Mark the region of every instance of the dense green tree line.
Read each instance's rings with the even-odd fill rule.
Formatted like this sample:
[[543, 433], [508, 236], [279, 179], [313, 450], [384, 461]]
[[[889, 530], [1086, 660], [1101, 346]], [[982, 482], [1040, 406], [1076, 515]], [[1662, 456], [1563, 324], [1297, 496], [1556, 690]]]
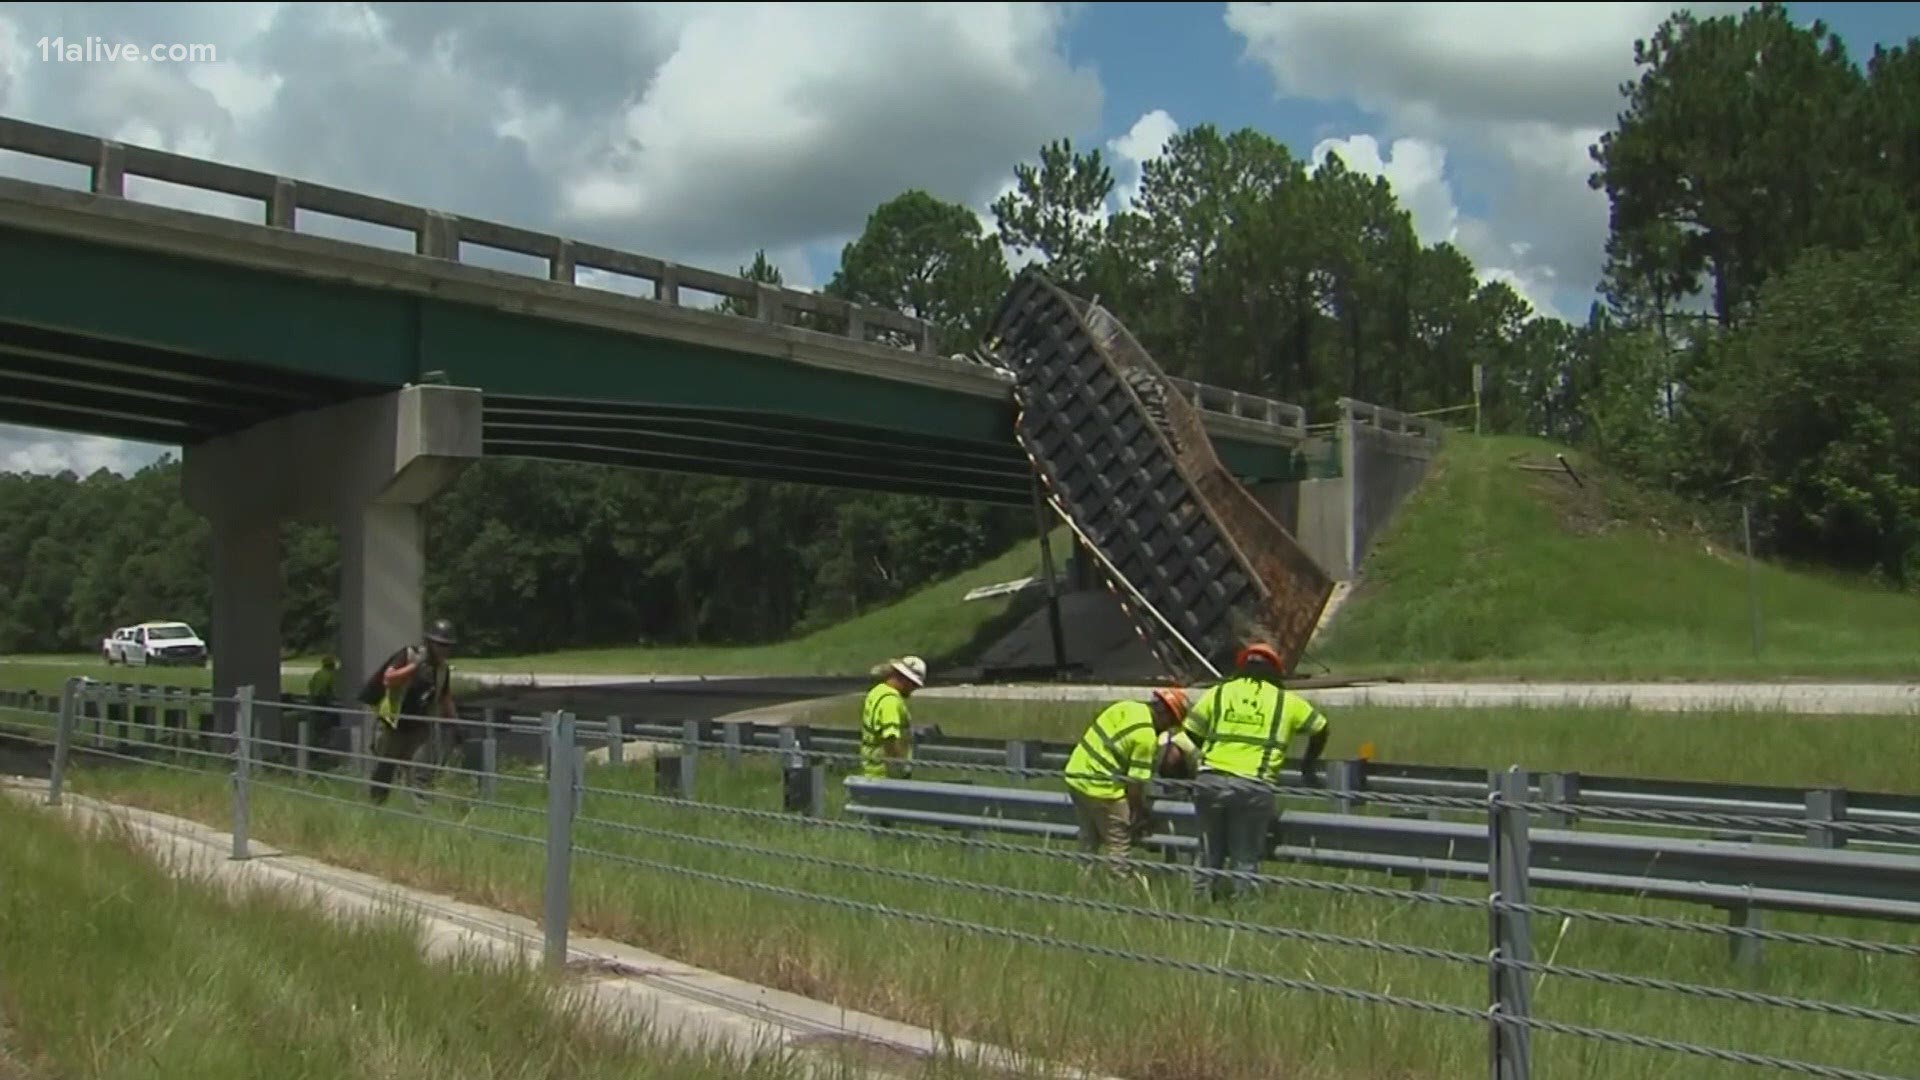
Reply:
[[[1482, 427], [1582, 443], [1648, 481], [1715, 504], [1752, 503], [1763, 545], [1780, 554], [1912, 581], [1920, 556], [1920, 46], [1881, 50], [1859, 65], [1823, 26], [1796, 27], [1777, 3], [1733, 17], [1673, 16], [1634, 50], [1640, 76], [1623, 87], [1619, 121], [1593, 149], [1593, 183], [1612, 203], [1602, 302], [1580, 324], [1538, 317], [1507, 284], [1483, 280], [1458, 247], [1420, 242], [1389, 186], [1330, 157], [1316, 166], [1263, 132], [1198, 126], [1179, 133], [1143, 171], [1135, 198], [1117, 208], [1108, 163], [1062, 139], [1041, 148], [985, 226], [969, 208], [911, 190], [877, 207], [825, 291], [930, 319], [944, 353], [974, 348], [1013, 278], [1006, 252], [1042, 263], [1056, 280], [1114, 310], [1169, 372], [1301, 403], [1322, 420], [1342, 395], [1417, 412], [1470, 403], [1476, 364], [1486, 372]], [[1033, 528], [1028, 514], [914, 498], [536, 462], [488, 460], [470, 470], [429, 509], [429, 601], [484, 651], [596, 644], [765, 641], [841, 619], [994, 553]], [[0, 601], [0, 651], [89, 647], [113, 625], [148, 616], [207, 621], [207, 527], [180, 503], [178, 466], [166, 463], [133, 477], [0, 477], [0, 565], [18, 569]], [[338, 550], [329, 530], [295, 525], [286, 532], [286, 643], [303, 650], [331, 640]], [[781, 277], [762, 255], [740, 273], [773, 284]]]
[[[575, 645], [766, 641], [834, 622], [996, 554], [1032, 530], [1031, 513], [930, 500], [555, 463], [492, 459], [475, 464], [428, 506], [427, 602], [431, 610], [455, 619], [470, 652], [523, 651]], [[152, 618], [183, 619], [209, 633], [211, 531], [179, 498], [180, 466], [167, 460], [126, 479], [104, 471], [89, 477], [0, 474], [0, 557], [22, 573], [0, 597], [0, 652], [91, 649], [115, 626]], [[294, 652], [328, 647], [335, 638], [339, 548], [333, 528], [295, 522], [283, 530], [284, 645]]]
[[1598, 447], [1645, 478], [1701, 500], [1748, 502], [1765, 547], [1789, 557], [1872, 574], [1909, 586], [1920, 572], [1920, 73], [1920, 38], [1895, 48], [1879, 47], [1860, 65], [1823, 23], [1796, 26], [1781, 5], [1768, 3], [1739, 15], [1703, 20], [1680, 12], [1635, 48], [1640, 77], [1622, 88], [1625, 104], [1617, 125], [1593, 149], [1595, 187], [1606, 191], [1613, 206], [1604, 285], [1613, 317], [1584, 409]]

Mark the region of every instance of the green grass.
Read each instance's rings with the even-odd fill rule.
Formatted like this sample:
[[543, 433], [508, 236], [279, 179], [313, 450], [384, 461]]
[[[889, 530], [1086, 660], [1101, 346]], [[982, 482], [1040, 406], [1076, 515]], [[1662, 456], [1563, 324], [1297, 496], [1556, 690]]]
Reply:
[[[752, 647], [624, 648], [559, 652], [517, 658], [456, 659], [456, 667], [473, 672], [590, 674], [616, 673], [815, 675], [864, 673], [881, 661], [905, 653], [920, 655], [936, 666], [968, 659], [1025, 609], [1008, 596], [964, 603], [962, 597], [973, 588], [1019, 578], [1039, 571], [1039, 544], [1029, 540], [981, 566], [920, 589], [894, 603], [791, 641]], [[1064, 528], [1052, 538], [1056, 557], [1066, 548]]]
[[[652, 791], [651, 769], [592, 768], [575, 838], [573, 927], [626, 941], [693, 963], [857, 1008], [1124, 1075], [1219, 1080], [1263, 1078], [1452, 1077], [1482, 1074], [1487, 1050], [1484, 1024], [1208, 977], [929, 925], [752, 889], [745, 882], [1083, 943], [1484, 1009], [1485, 967], [1382, 953], [892, 879], [874, 871], [907, 871], [1065, 896], [1091, 895], [1164, 912], [1222, 914], [1187, 897], [1174, 876], [1126, 888], [1081, 880], [1070, 862], [815, 828], [795, 818], [750, 821], [632, 798]], [[535, 837], [544, 830], [542, 785], [502, 781], [500, 797], [521, 809], [478, 808], [441, 798], [424, 812], [437, 823], [320, 802], [294, 793], [319, 789], [359, 802], [359, 786], [267, 775], [253, 793], [253, 835], [283, 848], [537, 918], [541, 903], [539, 847], [453, 830], [455, 820]], [[1920, 1043], [1891, 1028], [1552, 978], [1535, 989], [1536, 1016], [1898, 1074], [1920, 1070]], [[1728, 966], [1725, 941], [1709, 936], [1541, 920], [1534, 925], [1536, 957], [1551, 962], [1920, 1011], [1920, 987], [1899, 964], [1808, 947], [1769, 944], [1764, 967], [1748, 974]], [[1251, 923], [1397, 941], [1485, 955], [1485, 912], [1286, 888], [1244, 902], [1229, 913]], [[1584, 1080], [1750, 1076], [1729, 1065], [1535, 1034], [1537, 1074]], [[82, 766], [74, 789], [224, 826], [231, 811], [224, 777]], [[779, 796], [774, 764], [762, 758], [729, 770], [704, 757], [699, 779], [702, 802], [776, 810]], [[1920, 928], [1770, 914], [1768, 926], [1920, 943]], [[1660, 902], [1536, 891], [1534, 901], [1717, 921], [1715, 913]], [[1272, 868], [1304, 878], [1393, 884], [1382, 878], [1290, 866]], [[700, 838], [765, 848], [770, 854], [697, 845]], [[470, 782], [448, 780], [443, 794], [472, 796]], [[838, 861], [832, 867], [794, 862], [793, 854]]]
[[[1762, 622], [1762, 652], [1753, 656], [1747, 570], [1740, 547], [1696, 526], [1697, 513], [1676, 501], [1635, 490], [1582, 455], [1536, 439], [1451, 435], [1430, 474], [1368, 557], [1361, 585], [1312, 652], [1339, 673], [1393, 672], [1406, 676], [1644, 679], [1797, 676], [1911, 678], [1920, 668], [1920, 598], [1831, 575], [1762, 563], [1756, 578]], [[1564, 452], [1586, 484], [1579, 488], [1562, 475], [1520, 471], [1516, 460], [1551, 463], [1555, 451]]]
[[721, 1079], [746, 1075], [772, 1080], [800, 1075], [787, 1063], [725, 1059], [666, 1046], [643, 1031], [600, 1023], [531, 968], [468, 955], [455, 963], [431, 963], [418, 954], [418, 926], [396, 918], [349, 920], [325, 917], [286, 892], [233, 892], [169, 874], [134, 849], [135, 840], [115, 830], [83, 828], [7, 799], [0, 801], [0, 1006], [0, 1077], [282, 1078], [360, 1080], [368, 1077], [447, 1076], [524, 1080], [587, 1077]]

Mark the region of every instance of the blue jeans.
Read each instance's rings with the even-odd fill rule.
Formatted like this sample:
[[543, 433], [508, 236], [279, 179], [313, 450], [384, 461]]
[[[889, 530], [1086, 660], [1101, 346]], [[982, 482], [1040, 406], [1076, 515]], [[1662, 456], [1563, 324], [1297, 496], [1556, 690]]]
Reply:
[[[1262, 858], [1267, 852], [1267, 840], [1275, 815], [1275, 796], [1267, 787], [1241, 778], [1216, 772], [1202, 772], [1195, 780], [1194, 801], [1199, 823], [1199, 856], [1196, 864], [1203, 869], [1257, 872]], [[1194, 895], [1227, 898], [1251, 889], [1252, 883], [1221, 877], [1195, 874]]]

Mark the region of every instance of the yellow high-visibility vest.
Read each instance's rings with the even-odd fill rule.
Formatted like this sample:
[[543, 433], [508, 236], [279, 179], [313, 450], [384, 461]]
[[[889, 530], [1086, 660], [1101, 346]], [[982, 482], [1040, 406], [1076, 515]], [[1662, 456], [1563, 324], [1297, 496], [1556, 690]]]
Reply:
[[1327, 718], [1309, 702], [1271, 682], [1249, 677], [1236, 677], [1209, 689], [1188, 713], [1184, 728], [1202, 743], [1200, 769], [1271, 783], [1277, 782], [1292, 739], [1299, 734], [1316, 735], [1327, 729]]
[[[883, 681], [871, 689], [865, 699], [862, 716], [860, 749], [861, 773], [865, 777], [883, 778], [888, 775], [888, 762], [899, 760], [890, 758], [885, 753], [885, 742], [891, 739], [907, 739], [909, 728], [909, 714], [905, 700], [899, 690]], [[907, 759], [911, 758], [911, 744], [907, 748]]]
[[1159, 744], [1154, 731], [1150, 706], [1143, 702], [1123, 701], [1109, 706], [1096, 717], [1068, 759], [1064, 771], [1066, 785], [1092, 798], [1110, 800], [1123, 798], [1126, 792], [1120, 780], [1106, 777], [1123, 777], [1138, 784], [1150, 780]]

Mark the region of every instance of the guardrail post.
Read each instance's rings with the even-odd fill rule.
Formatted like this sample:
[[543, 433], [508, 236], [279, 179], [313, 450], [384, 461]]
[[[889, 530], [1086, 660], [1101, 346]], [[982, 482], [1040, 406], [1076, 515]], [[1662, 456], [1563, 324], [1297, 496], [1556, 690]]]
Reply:
[[1327, 781], [1336, 813], [1353, 814], [1356, 804], [1355, 795], [1362, 787], [1360, 776], [1360, 763], [1352, 760], [1337, 760], [1329, 762]]
[[296, 734], [295, 767], [297, 774], [304, 776], [309, 770], [311, 734], [311, 719], [303, 713], [297, 724]]
[[1016, 778], [1026, 778], [1033, 755], [1033, 746], [1029, 740], [1009, 740], [1006, 744], [1006, 767], [1008, 772]]
[[56, 716], [54, 750], [50, 773], [47, 801], [48, 805], [60, 805], [72, 730], [74, 705], [86, 681], [83, 677], [74, 676], [66, 680], [63, 685], [60, 708]]
[[92, 733], [94, 746], [103, 749], [117, 749], [114, 742], [113, 733], [106, 722], [104, 714], [105, 710], [94, 702], [91, 695], [83, 695], [75, 700], [75, 730], [86, 729]]
[[741, 761], [744, 746], [748, 740], [749, 723], [739, 721], [728, 721], [723, 724], [724, 760], [729, 769], [737, 768]]
[[1834, 823], [1843, 822], [1846, 817], [1846, 793], [1844, 789], [1824, 789], [1806, 792], [1805, 801], [1806, 814], [1809, 824], [1806, 833], [1807, 844], [1818, 848], [1837, 849], [1845, 846], [1846, 838], [1843, 832], [1830, 826]]
[[[1542, 802], [1571, 806], [1578, 801], [1580, 788], [1580, 774], [1576, 772], [1556, 772], [1542, 775], [1539, 782]], [[1575, 821], [1575, 815], [1569, 810], [1547, 810], [1541, 814], [1542, 825], [1552, 828], [1571, 828]]]
[[[1734, 966], [1756, 971], [1761, 965], [1763, 954], [1761, 938], [1740, 935], [1729, 936], [1729, 957]], [[1734, 905], [1723, 909], [1727, 912], [1729, 926], [1738, 929], [1763, 929], [1764, 917], [1761, 909], [1748, 905]]]
[[696, 719], [684, 722], [682, 751], [679, 761], [679, 781], [680, 797], [689, 801], [696, 800], [696, 778], [698, 747], [701, 724]]
[[233, 782], [233, 807], [232, 858], [239, 861], [248, 858], [249, 797], [249, 764], [252, 751], [252, 736], [254, 689], [250, 686], [239, 687], [236, 695], [238, 700], [235, 723], [235, 740]]
[[824, 819], [827, 815], [827, 787], [826, 766], [819, 762], [806, 767], [808, 815], [813, 817]]
[[576, 779], [572, 774], [577, 761], [574, 749], [574, 717], [570, 712], [560, 711], [546, 715], [545, 729], [547, 734], [548, 824], [545, 853], [545, 876], [543, 902], [544, 962], [551, 970], [564, 968], [567, 952], [570, 893], [571, 826], [577, 803]]
[[811, 783], [807, 757], [803, 748], [800, 729], [792, 726], [779, 728], [778, 736], [782, 755], [783, 791], [783, 809], [790, 812], [811, 812], [809, 789]]
[[1488, 839], [1491, 935], [1490, 980], [1490, 1051], [1493, 1080], [1530, 1080], [1530, 1029], [1512, 1022], [1530, 1018], [1530, 986], [1527, 973], [1509, 965], [1532, 961], [1532, 947], [1528, 914], [1511, 907], [1528, 903], [1529, 826], [1527, 812], [1515, 807], [1528, 798], [1527, 775], [1517, 768], [1490, 776], [1489, 834]]
[[609, 765], [621, 765], [624, 761], [624, 734], [621, 718], [617, 716], [608, 716], [605, 721], [606, 729], [606, 745]]
[[481, 761], [480, 766], [479, 792], [482, 799], [490, 800], [495, 797], [497, 788], [498, 744], [497, 738], [498, 712], [497, 708], [487, 708], [484, 714], [483, 736], [480, 746]]

